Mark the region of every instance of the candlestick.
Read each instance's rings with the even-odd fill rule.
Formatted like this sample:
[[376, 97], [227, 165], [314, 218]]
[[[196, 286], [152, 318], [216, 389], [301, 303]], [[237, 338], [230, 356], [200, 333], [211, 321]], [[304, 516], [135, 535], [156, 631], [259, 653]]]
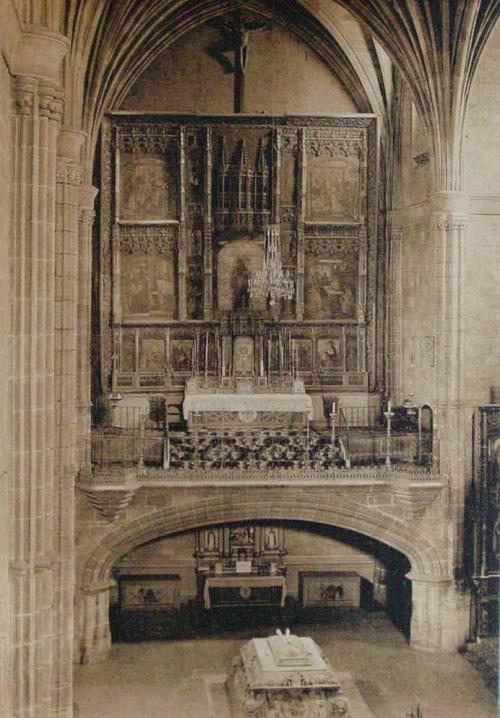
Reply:
[[216, 355], [216, 372], [217, 380], [219, 380], [221, 373], [221, 367], [220, 369], [221, 361], [221, 348], [220, 343], [219, 330], [217, 326], [215, 333]]
[[209, 336], [208, 329], [205, 333], [205, 364], [204, 368], [205, 372], [205, 379], [207, 379], [208, 375], [208, 362], [209, 340]]
[[268, 342], [268, 353], [267, 357], [268, 373], [268, 382], [270, 382], [271, 368], [271, 347], [272, 349], [271, 340], [271, 333], [269, 333]]

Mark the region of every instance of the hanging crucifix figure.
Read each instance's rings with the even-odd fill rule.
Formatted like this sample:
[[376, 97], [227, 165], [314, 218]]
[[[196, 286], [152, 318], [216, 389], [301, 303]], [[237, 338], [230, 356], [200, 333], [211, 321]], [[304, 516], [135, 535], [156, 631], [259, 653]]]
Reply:
[[[244, 113], [245, 85], [245, 74], [248, 61], [250, 33], [255, 31], [271, 28], [268, 24], [255, 20], [245, 19], [241, 12], [237, 11], [228, 18], [214, 19], [210, 24], [218, 29], [223, 39], [208, 48], [208, 52], [216, 59], [226, 72], [234, 73], [234, 113]], [[226, 53], [233, 53], [234, 59], [232, 63], [226, 58]]]

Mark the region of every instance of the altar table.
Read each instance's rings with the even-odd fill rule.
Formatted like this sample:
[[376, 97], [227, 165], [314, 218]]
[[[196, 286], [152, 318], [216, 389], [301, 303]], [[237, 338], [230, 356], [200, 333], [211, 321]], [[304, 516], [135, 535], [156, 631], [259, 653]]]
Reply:
[[[213, 607], [222, 607], [242, 605], [274, 605], [284, 607], [286, 595], [286, 580], [285, 576], [238, 575], [227, 576], [210, 576], [205, 579], [203, 594], [204, 606], [207, 610]], [[215, 597], [213, 592], [214, 588], [216, 592]]]
[[[264, 426], [267, 422], [271, 427], [278, 419], [288, 416], [302, 417], [304, 421], [313, 419], [313, 407], [311, 397], [304, 393], [290, 393], [286, 394], [274, 393], [263, 394], [225, 393], [215, 394], [199, 393], [187, 393], [183, 403], [183, 414], [189, 425], [198, 424], [202, 426], [225, 424], [232, 426], [236, 424], [247, 425], [257, 423]], [[198, 421], [192, 420], [195, 415]]]

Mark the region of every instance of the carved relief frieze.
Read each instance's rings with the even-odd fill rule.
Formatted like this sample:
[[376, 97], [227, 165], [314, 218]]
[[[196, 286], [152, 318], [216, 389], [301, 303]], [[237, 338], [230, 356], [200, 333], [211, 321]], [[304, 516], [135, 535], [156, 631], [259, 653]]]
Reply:
[[78, 165], [72, 162], [66, 162], [58, 160], [56, 171], [56, 183], [61, 184], [67, 184], [75, 186], [80, 186], [82, 183], [82, 168]]
[[320, 237], [322, 238], [307, 238], [305, 242], [305, 251], [307, 255], [318, 257], [333, 257], [350, 255], [359, 250], [359, 243], [357, 240], [347, 241], [341, 239]]
[[119, 231], [119, 235], [120, 239], [119, 243], [120, 251], [128, 254], [141, 253], [170, 254], [171, 250], [175, 249], [177, 241], [177, 226], [173, 225], [156, 226], [131, 225], [129, 226], [120, 226]]
[[344, 225], [323, 223], [305, 224], [305, 235], [307, 238], [312, 237], [324, 237], [347, 238], [357, 238], [360, 234], [360, 227], [357, 225]]
[[316, 139], [306, 138], [306, 150], [308, 155], [320, 156], [325, 154], [331, 157], [348, 157], [353, 154], [359, 155], [363, 149], [363, 144], [361, 139], [341, 139], [340, 138], [318, 138]]
[[153, 124], [129, 125], [123, 124], [118, 126], [117, 142], [119, 150], [130, 153], [140, 152], [149, 153], [164, 153], [170, 148], [176, 145], [178, 141], [177, 128], [165, 126], [160, 124]]

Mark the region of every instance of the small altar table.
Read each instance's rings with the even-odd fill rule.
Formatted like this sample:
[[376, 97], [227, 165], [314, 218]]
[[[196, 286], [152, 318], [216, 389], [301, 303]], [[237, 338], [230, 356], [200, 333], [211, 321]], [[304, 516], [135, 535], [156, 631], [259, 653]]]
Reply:
[[297, 424], [304, 424], [313, 417], [312, 397], [304, 393], [258, 393], [254, 394], [246, 393], [186, 393], [183, 405], [183, 414], [190, 427], [230, 426], [268, 426]]
[[286, 580], [284, 576], [234, 575], [228, 576], [210, 576], [205, 579], [203, 594], [205, 610], [214, 607], [222, 607], [242, 605], [272, 605], [284, 607], [286, 595]]

